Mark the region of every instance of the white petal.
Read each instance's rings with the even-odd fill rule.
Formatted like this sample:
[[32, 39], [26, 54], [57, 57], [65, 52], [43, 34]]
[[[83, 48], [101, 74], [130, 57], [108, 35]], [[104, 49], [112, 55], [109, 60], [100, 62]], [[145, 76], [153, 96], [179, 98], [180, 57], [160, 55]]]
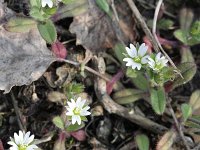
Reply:
[[29, 138], [30, 134], [30, 131], [26, 133], [24, 137], [24, 144], [29, 144], [27, 142]]
[[82, 110], [86, 111], [90, 109], [90, 107], [89, 106], [85, 106]]
[[136, 68], [139, 70], [141, 69], [142, 65], [138, 63], [135, 63]]
[[156, 55], [155, 60], [157, 62], [159, 62], [161, 58], [161, 52], [160, 52]]
[[84, 98], [82, 101], [81, 97], [79, 97], [76, 102], [76, 106], [81, 109], [82, 109], [82, 108], [84, 105], [86, 101]]
[[142, 56], [141, 63], [143, 64], [147, 64], [148, 62], [148, 58], [151, 57], [147, 55], [143, 57]]
[[28, 146], [26, 150], [33, 150], [39, 147], [35, 146], [37, 145], [31, 145], [29, 146]]
[[24, 141], [24, 135], [22, 131], [20, 129], [19, 134], [19, 140], [20, 144], [25, 144], [23, 143]]
[[72, 124], [75, 124], [77, 120], [77, 115], [73, 115], [72, 118]]
[[126, 50], [129, 56], [133, 58], [137, 56], [137, 51], [134, 45], [130, 44], [130, 46], [131, 48], [126, 47]]
[[50, 0], [48, 0], [47, 6], [48, 5], [51, 9], [53, 6], [53, 2]]
[[18, 150], [18, 147], [10, 147], [10, 149], [8, 150]]
[[28, 138], [27, 143], [27, 144], [31, 144], [29, 143], [33, 142], [34, 138], [34, 135], [32, 135]]
[[74, 109], [76, 107], [76, 103], [72, 98], [70, 103], [69, 100], [67, 103], [69, 107], [69, 108]]
[[151, 69], [152, 67], [152, 70], [155, 66], [155, 62], [152, 58], [148, 58], [149, 62], [148, 60], [148, 63]]
[[13, 141], [10, 141], [6, 143], [13, 146], [16, 146], [17, 148], [17, 146]]
[[138, 55], [141, 57], [143, 57], [146, 53], [148, 49], [148, 47], [147, 45], [146, 47], [144, 42], [142, 45], [141, 44], [138, 51]]
[[66, 112], [66, 115], [69, 116], [73, 116], [74, 114], [74, 112], [73, 111], [70, 111]]
[[18, 135], [16, 134], [18, 133], [14, 133], [14, 138], [15, 142], [17, 145], [20, 144], [20, 140]]
[[81, 117], [79, 116], [77, 116], [77, 121], [78, 125], [81, 125]]
[[42, 7], [45, 7], [47, 3], [46, 0], [42, 0]]
[[89, 111], [82, 110], [80, 113], [81, 116], [87, 116], [91, 114]]
[[134, 61], [130, 58], [124, 58], [123, 61], [127, 62], [126, 65], [127, 66], [132, 66], [133, 62]]

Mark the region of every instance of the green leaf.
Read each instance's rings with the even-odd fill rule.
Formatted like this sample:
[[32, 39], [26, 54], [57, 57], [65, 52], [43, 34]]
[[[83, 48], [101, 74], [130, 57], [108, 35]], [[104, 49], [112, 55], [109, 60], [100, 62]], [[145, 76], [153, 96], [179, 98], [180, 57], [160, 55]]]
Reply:
[[142, 74], [138, 72], [137, 76], [135, 77], [137, 78], [131, 78], [131, 80], [138, 89], [145, 91], [147, 91], [149, 87], [149, 82], [148, 81], [144, 76], [143, 74], [142, 76]]
[[108, 14], [109, 14], [110, 10], [109, 4], [108, 4], [107, 0], [96, 0], [96, 2], [100, 9], [101, 9]]
[[138, 77], [137, 76], [137, 74], [136, 70], [132, 69], [133, 68], [128, 67], [126, 73], [127, 77], [134, 78]]
[[181, 110], [183, 115], [184, 123], [192, 114], [192, 107], [190, 105], [186, 104], [182, 104], [181, 106]]
[[182, 63], [177, 67], [180, 71], [183, 77], [183, 78], [179, 75], [175, 78], [173, 83], [172, 88], [173, 89], [181, 85], [185, 84], [191, 80], [194, 76], [196, 73], [197, 68], [195, 63], [188, 62], [186, 63]]
[[67, 0], [62, 2], [67, 4], [57, 10], [56, 14], [51, 17], [53, 21], [57, 21], [67, 17], [72, 17], [83, 14], [84, 13], [87, 11], [88, 11], [89, 7], [88, 0]]
[[193, 111], [198, 110], [200, 107], [200, 90], [197, 90], [193, 92], [190, 98], [189, 103], [192, 108]]
[[[157, 29], [167, 30], [172, 29], [173, 29], [174, 22], [171, 20], [170, 19], [166, 19], [162, 18], [163, 19], [158, 20], [157, 25]], [[153, 20], [152, 19], [147, 21], [147, 24], [151, 29], [153, 25]]]
[[29, 14], [31, 14], [29, 15], [37, 20], [42, 21], [44, 21], [46, 19], [42, 14], [42, 13], [38, 7], [32, 7]]
[[165, 92], [163, 87], [158, 87], [157, 89], [153, 89], [153, 88], [150, 90], [151, 102], [152, 107], [155, 112], [160, 115], [163, 114], [164, 110], [165, 110], [166, 104]]
[[57, 9], [57, 7], [51, 7], [53, 8], [46, 7], [44, 8], [43, 9], [44, 13], [51, 16], [52, 15], [56, 13]]
[[136, 140], [135, 138], [138, 147], [139, 149], [140, 150], [149, 150], [149, 139], [146, 135], [142, 134], [138, 135], [136, 135]]
[[115, 49], [113, 49], [115, 54], [117, 58], [121, 63], [121, 64], [125, 64], [124, 63], [123, 61], [124, 57], [123, 53], [126, 52], [125, 47], [123, 44], [119, 43], [117, 43], [114, 48]]
[[24, 18], [20, 17], [18, 18], [14, 18], [10, 19], [6, 25], [4, 26], [6, 30], [8, 30], [10, 32], [16, 32], [23, 33], [28, 32], [32, 29], [36, 27], [37, 23], [37, 22], [32, 19], [28, 18]]
[[146, 96], [145, 95], [146, 93], [144, 91], [138, 90], [132, 90], [132, 93], [129, 95], [121, 97], [116, 98], [113, 100], [119, 104], [126, 104], [134, 102]]
[[192, 25], [190, 32], [192, 36], [193, 36], [198, 40], [200, 41], [200, 21], [195, 21]]
[[174, 36], [180, 41], [186, 45], [188, 45], [188, 35], [187, 31], [186, 31], [179, 29], [174, 32]]
[[46, 42], [50, 44], [54, 43], [56, 41], [57, 35], [55, 27], [53, 23], [51, 23], [53, 22], [49, 20], [48, 19], [46, 23], [39, 23], [38, 25], [38, 29], [41, 35]]
[[60, 129], [64, 130], [64, 126], [65, 126], [63, 121], [61, 117], [59, 116], [55, 116], [57, 117], [54, 117], [52, 121], [56, 127], [60, 128]]
[[30, 0], [31, 7], [35, 7], [40, 8], [41, 6], [41, 0]]
[[71, 132], [76, 131], [84, 127], [86, 125], [83, 123], [80, 125], [79, 126], [76, 122], [76, 124], [72, 125], [74, 124], [71, 124], [68, 126], [66, 130], [67, 132]]

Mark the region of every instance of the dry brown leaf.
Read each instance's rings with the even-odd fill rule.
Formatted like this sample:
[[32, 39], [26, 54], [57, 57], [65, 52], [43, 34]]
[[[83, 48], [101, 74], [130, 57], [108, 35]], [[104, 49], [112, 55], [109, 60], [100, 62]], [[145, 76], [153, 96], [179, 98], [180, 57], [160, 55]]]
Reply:
[[[27, 85], [41, 77], [46, 70], [49, 65], [54, 61], [56, 61], [56, 59], [46, 46], [46, 42], [42, 39], [37, 29], [33, 29], [26, 33], [13, 33], [6, 31], [2, 26], [0, 29], [0, 54], [1, 52], [0, 59], [0, 90], [4, 90], [4, 93], [8, 93], [11, 89], [14, 86], [18, 86]], [[0, 12], [4, 12], [4, 8], [1, 2], [0, 4]], [[2, 16], [1, 15], [0, 21], [1, 19], [6, 17]]]
[[[88, 49], [94, 52], [95, 51], [101, 51], [106, 49], [107, 48], [112, 48], [118, 41], [114, 28], [113, 23], [109, 17], [102, 11], [97, 7], [94, 0], [88, 0], [89, 2], [89, 8], [87, 12], [81, 15], [74, 17], [74, 19], [71, 25], [70, 26], [70, 32], [75, 33], [77, 38], [77, 45], [81, 45], [86, 49]], [[120, 38], [126, 43], [130, 41], [133, 41], [134, 37], [134, 22], [132, 16], [131, 16], [127, 5], [125, 1], [121, 2], [120, 0], [120, 4], [116, 5], [116, 7], [119, 17], [119, 23], [122, 33], [122, 34]]]

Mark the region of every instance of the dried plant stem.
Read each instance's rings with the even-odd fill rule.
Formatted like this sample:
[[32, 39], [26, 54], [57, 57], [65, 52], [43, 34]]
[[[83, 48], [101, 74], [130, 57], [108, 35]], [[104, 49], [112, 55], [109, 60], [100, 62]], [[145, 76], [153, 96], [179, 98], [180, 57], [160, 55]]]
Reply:
[[[84, 66], [84, 69], [91, 73], [92, 73], [100, 77], [106, 81], [109, 82], [110, 80], [110, 79], [103, 75], [91, 68], [87, 66]], [[81, 63], [76, 62], [74, 61], [63, 59], [58, 59], [58, 61], [62, 61], [73, 65], [76, 66], [81, 66]]]
[[157, 41], [156, 41], [148, 27], [142, 16], [136, 6], [134, 2], [132, 1], [134, 0], [127, 0], [128, 3], [130, 8], [131, 8], [131, 9], [133, 13], [133, 14], [137, 20], [138, 22], [141, 26], [143, 30], [147, 36], [148, 38], [151, 42], [156, 52], [159, 52], [159, 49]]
[[[163, 0], [159, 0], [156, 7], [154, 15], [153, 23], [152, 32], [155, 39], [158, 45], [158, 46], [162, 52], [169, 61], [170, 63], [174, 68], [174, 69], [178, 70], [178, 69], [171, 59], [168, 55], [164, 50], [161, 45], [157, 37], [156, 32], [156, 28], [157, 22], [159, 11], [163, 2]], [[182, 77], [181, 73], [179, 71], [179, 73], [181, 76]]]
[[169, 101], [168, 102], [168, 106], [174, 121], [180, 136], [180, 137], [182, 140], [187, 150], [190, 150], [190, 148], [187, 143], [186, 138], [185, 140], [184, 134], [182, 130], [182, 127], [179, 123], [176, 117], [173, 109]]
[[23, 125], [21, 117], [21, 114], [17, 105], [17, 102], [15, 97], [12, 91], [10, 92], [11, 96], [11, 99], [13, 104], [14, 110], [16, 114], [17, 118], [17, 120], [20, 130], [25, 131], [25, 127]]

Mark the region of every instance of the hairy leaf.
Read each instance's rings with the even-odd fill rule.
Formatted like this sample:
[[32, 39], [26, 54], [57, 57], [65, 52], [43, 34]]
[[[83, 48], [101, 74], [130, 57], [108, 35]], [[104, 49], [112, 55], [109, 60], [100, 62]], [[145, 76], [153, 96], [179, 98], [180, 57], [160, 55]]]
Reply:
[[51, 44], [55, 42], [57, 37], [57, 35], [55, 27], [53, 23], [49, 20], [47, 22], [43, 23], [38, 23], [38, 29], [41, 35], [46, 42]]
[[36, 27], [37, 23], [35, 20], [28, 18], [16, 17], [18, 18], [13, 18], [9, 20], [7, 24], [4, 25], [6, 26], [4, 26], [6, 30], [8, 30], [10, 32], [18, 32], [23, 33], [28, 32], [32, 29]]
[[54, 125], [63, 130], [64, 130], [64, 123], [61, 117], [59, 116], [55, 116], [57, 117], [54, 117], [52, 121], [53, 121]]
[[192, 107], [190, 105], [186, 104], [182, 104], [181, 106], [181, 110], [183, 115], [184, 122], [185, 121], [192, 115]]
[[152, 89], [150, 90], [151, 100], [151, 104], [153, 109], [156, 113], [161, 115], [164, 111], [166, 106], [166, 101], [164, 88], [162, 87], [157, 88], [159, 89]]

